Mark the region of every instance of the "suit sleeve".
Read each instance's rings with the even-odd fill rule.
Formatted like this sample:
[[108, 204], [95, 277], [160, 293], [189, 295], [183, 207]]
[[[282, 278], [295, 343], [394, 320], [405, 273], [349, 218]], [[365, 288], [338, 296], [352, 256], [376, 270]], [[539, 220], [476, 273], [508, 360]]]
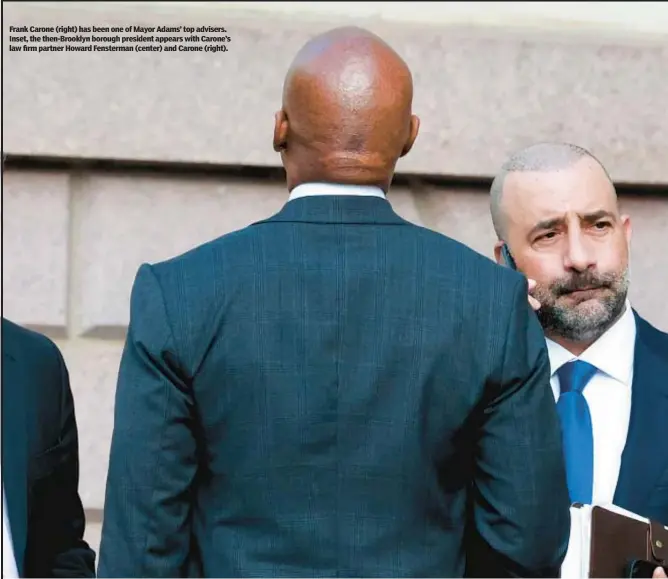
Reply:
[[41, 457], [50, 464], [45, 476], [36, 481], [33, 490], [26, 551], [26, 576], [41, 577], [95, 577], [95, 554], [83, 539], [85, 528], [85, 515], [78, 491], [79, 475], [78, 434], [73, 400], [68, 372], [61, 354], [55, 345], [49, 342], [57, 362], [53, 367], [57, 369], [53, 381], [60, 387], [60, 422], [58, 430], [58, 442]]
[[115, 414], [109, 466], [98, 572], [98, 577], [183, 577], [187, 563], [190, 537], [191, 488], [197, 470], [196, 445], [193, 426], [193, 399], [188, 379], [181, 367], [160, 284], [151, 266], [145, 264], [140, 267], [132, 289], [129, 328], [120, 366], [115, 403]]
[[567, 549], [570, 531], [569, 501], [562, 450], [561, 433], [554, 398], [550, 386], [550, 366], [543, 332], [534, 313], [527, 302], [527, 281], [520, 280], [514, 290], [502, 363], [488, 387], [489, 393], [482, 415], [475, 476], [473, 510], [479, 551], [472, 558], [492, 564], [477, 574], [488, 576], [557, 577]]

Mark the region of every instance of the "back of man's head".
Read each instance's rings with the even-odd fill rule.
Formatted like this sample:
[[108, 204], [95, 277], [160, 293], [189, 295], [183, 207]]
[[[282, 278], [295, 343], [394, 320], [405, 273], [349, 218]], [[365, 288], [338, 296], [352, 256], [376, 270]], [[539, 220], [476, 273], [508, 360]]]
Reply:
[[359, 185], [375, 185], [388, 190], [398, 158], [408, 153], [417, 135], [420, 121], [412, 114], [412, 76], [406, 64], [396, 52], [377, 36], [361, 28], [347, 27], [335, 29], [313, 38], [298, 52], [285, 78], [282, 109], [275, 115], [274, 150], [280, 151], [287, 176], [289, 190], [304, 182], [324, 182]]

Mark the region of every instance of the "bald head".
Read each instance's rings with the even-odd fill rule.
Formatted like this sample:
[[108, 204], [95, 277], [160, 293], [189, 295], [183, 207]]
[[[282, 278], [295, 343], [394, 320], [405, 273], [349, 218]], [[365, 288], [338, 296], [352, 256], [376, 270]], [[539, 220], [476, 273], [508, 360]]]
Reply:
[[411, 114], [413, 88], [410, 70], [398, 54], [378, 36], [359, 28], [347, 27], [333, 30], [313, 38], [298, 52], [286, 76], [283, 93], [283, 107], [276, 116], [274, 148], [281, 153], [291, 187], [306, 181], [324, 181], [357, 184], [372, 184], [388, 188], [398, 158], [409, 151], [417, 135], [419, 120]]
[[503, 165], [492, 183], [490, 205], [493, 224], [498, 238], [505, 239], [506, 233], [506, 218], [502, 204], [504, 188], [508, 175], [517, 172], [548, 172], [559, 171], [570, 167], [586, 159], [601, 169], [610, 183], [613, 184], [606, 170], [598, 159], [586, 149], [570, 143], [546, 142], [532, 145], [520, 150], [512, 155]]

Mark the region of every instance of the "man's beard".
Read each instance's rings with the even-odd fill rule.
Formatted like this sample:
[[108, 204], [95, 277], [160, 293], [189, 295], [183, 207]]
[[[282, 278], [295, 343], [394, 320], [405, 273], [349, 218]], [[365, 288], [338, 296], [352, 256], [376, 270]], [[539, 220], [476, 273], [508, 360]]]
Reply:
[[[624, 311], [629, 285], [628, 267], [621, 272], [601, 274], [588, 271], [557, 280], [548, 287], [537, 285], [532, 294], [542, 305], [536, 313], [546, 334], [558, 336], [566, 340], [578, 343], [593, 342], [609, 329]], [[596, 296], [578, 301], [576, 296], [572, 302], [566, 295], [572, 292], [587, 288], [599, 289]]]

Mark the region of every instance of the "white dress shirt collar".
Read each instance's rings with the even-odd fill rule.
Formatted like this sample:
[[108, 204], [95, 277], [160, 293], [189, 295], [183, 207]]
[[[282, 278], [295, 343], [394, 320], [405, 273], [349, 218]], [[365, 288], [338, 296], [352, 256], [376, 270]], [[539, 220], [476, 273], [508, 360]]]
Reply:
[[368, 196], [385, 198], [385, 194], [379, 187], [371, 186], [350, 185], [327, 183], [315, 183], [305, 183], [297, 186], [290, 191], [289, 201], [303, 197], [316, 196]]
[[561, 366], [573, 360], [578, 359], [585, 361], [595, 366], [599, 371], [630, 387], [633, 370], [636, 330], [635, 318], [630, 304], [627, 300], [624, 313], [607, 331], [578, 357], [575, 356], [563, 347], [550, 339], [546, 339], [552, 374], [553, 376]]

